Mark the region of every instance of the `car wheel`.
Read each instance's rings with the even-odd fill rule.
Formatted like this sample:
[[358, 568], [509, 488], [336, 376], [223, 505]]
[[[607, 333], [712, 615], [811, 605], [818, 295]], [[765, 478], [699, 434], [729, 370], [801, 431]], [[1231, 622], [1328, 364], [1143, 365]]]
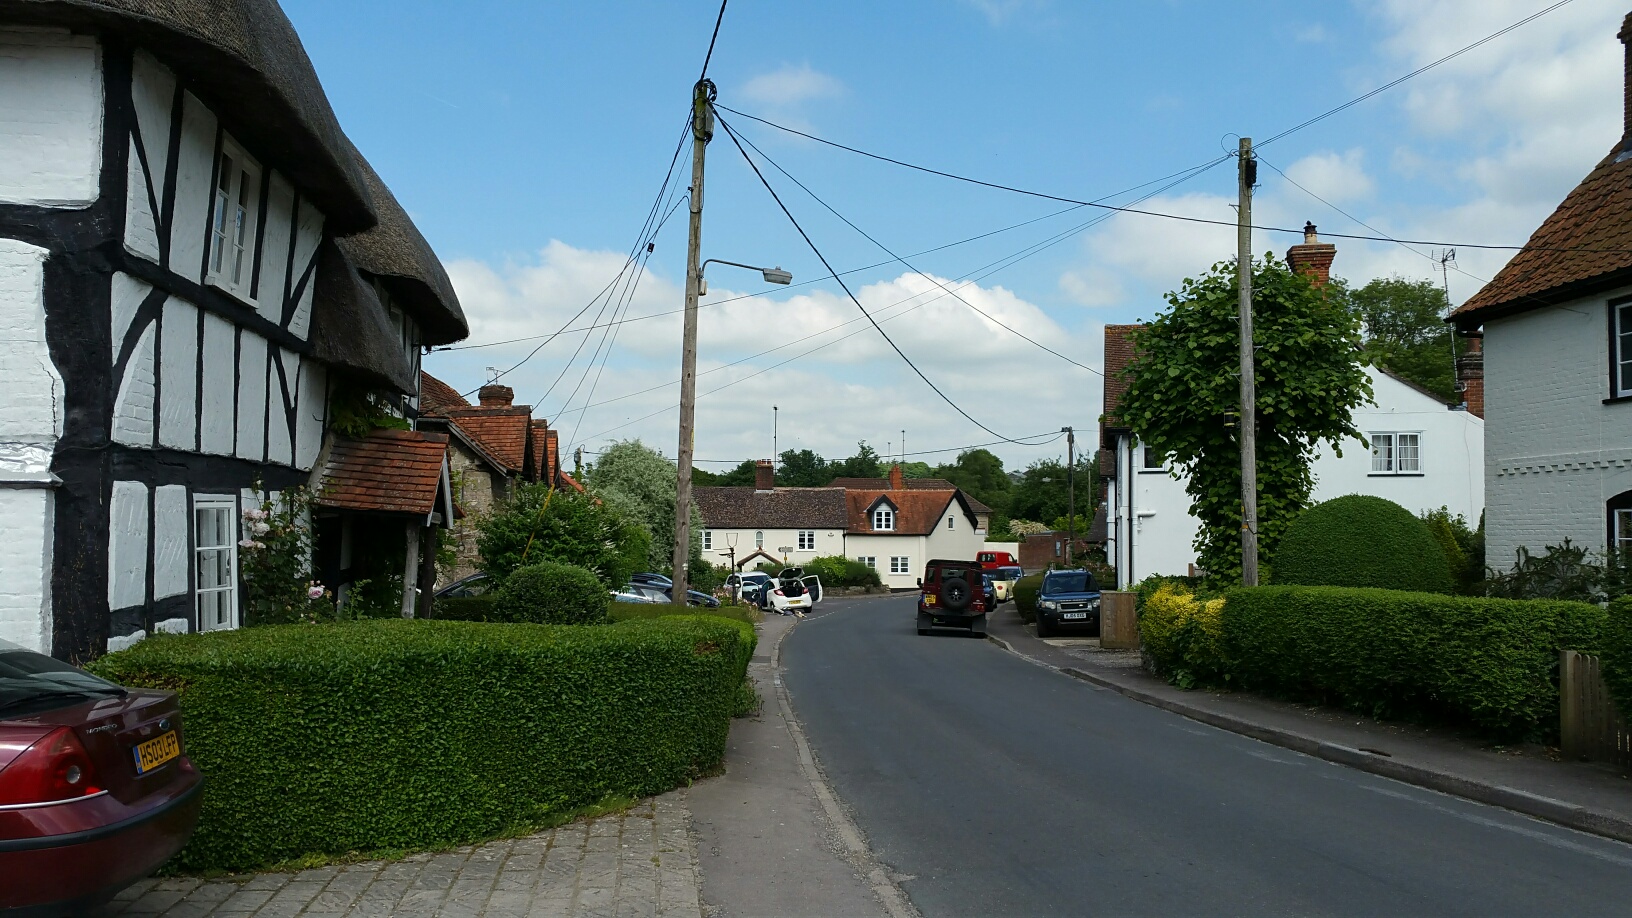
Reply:
[[1045, 615], [1038, 613], [1036, 620], [1036, 634], [1040, 638], [1052, 636], [1053, 632]]

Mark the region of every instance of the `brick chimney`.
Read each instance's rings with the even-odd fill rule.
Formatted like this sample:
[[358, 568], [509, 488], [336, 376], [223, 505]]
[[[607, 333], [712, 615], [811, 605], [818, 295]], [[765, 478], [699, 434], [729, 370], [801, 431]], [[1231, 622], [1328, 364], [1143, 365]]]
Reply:
[[756, 462], [755, 474], [756, 490], [762, 492], [773, 491], [775, 486], [775, 479], [774, 466], [771, 460], [762, 460]]
[[1320, 243], [1316, 234], [1316, 226], [1311, 222], [1306, 222], [1304, 242], [1293, 246], [1287, 250], [1286, 261], [1294, 272], [1308, 275], [1316, 288], [1324, 287], [1330, 281], [1330, 269], [1336, 255], [1336, 246], [1328, 243]]
[[1467, 338], [1467, 351], [1457, 358], [1456, 365], [1457, 378], [1466, 410], [1482, 419], [1485, 415], [1483, 373], [1482, 335]]
[[890, 488], [892, 490], [899, 491], [905, 489], [905, 482], [903, 470], [899, 464], [891, 466], [888, 477]]
[[478, 393], [480, 406], [487, 407], [510, 408], [513, 402], [514, 391], [511, 387], [497, 384], [489, 384], [481, 387]]
[[1617, 36], [1626, 46], [1624, 53], [1625, 59], [1623, 70], [1623, 127], [1622, 150], [1632, 149], [1632, 13], [1628, 13]]

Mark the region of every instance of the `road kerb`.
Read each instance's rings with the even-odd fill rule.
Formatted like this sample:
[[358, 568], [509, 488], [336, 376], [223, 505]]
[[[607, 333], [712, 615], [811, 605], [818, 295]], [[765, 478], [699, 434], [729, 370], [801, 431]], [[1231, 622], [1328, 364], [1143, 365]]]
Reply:
[[893, 918], [921, 918], [920, 914], [867, 844], [859, 828], [840, 804], [823, 774], [793, 709], [790, 698], [781, 675], [780, 652], [782, 641], [799, 626], [796, 622], [780, 635], [772, 647], [770, 656], [771, 672], [778, 703], [783, 708], [784, 720], [796, 745], [801, 769], [843, 844], [854, 861], [865, 870], [867, 880], [880, 902]]
[[1503, 808], [1555, 824], [1625, 842], [1632, 842], [1632, 820], [1507, 786], [1476, 781], [1463, 776], [1415, 765], [1225, 714], [1159, 696], [1080, 669], [1050, 665], [1017, 650], [1010, 642], [988, 635], [988, 640], [1017, 656], [1079, 680], [1208, 725], [1331, 762], [1439, 792]]

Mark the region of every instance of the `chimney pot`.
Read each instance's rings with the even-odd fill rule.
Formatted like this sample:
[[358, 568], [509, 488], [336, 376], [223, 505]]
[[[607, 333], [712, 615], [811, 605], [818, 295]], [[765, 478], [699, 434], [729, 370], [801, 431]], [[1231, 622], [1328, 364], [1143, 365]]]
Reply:
[[500, 407], [507, 408], [512, 406], [514, 395], [514, 391], [511, 387], [497, 384], [489, 384], [482, 386], [478, 393], [479, 402], [482, 407]]
[[762, 492], [773, 491], [775, 487], [774, 466], [770, 459], [757, 460], [755, 470], [756, 490]]
[[1330, 281], [1330, 269], [1336, 254], [1336, 246], [1329, 243], [1319, 243], [1316, 228], [1312, 222], [1307, 222], [1304, 229], [1305, 241], [1289, 248], [1286, 257], [1287, 264], [1294, 272], [1308, 275], [1314, 288], [1322, 288]]
[[1307, 221], [1304, 230], [1304, 242], [1307, 244], [1315, 244], [1319, 242], [1317, 234], [1317, 226], [1311, 222]]
[[891, 490], [901, 491], [905, 489], [904, 474], [900, 464], [892, 465], [888, 476]]

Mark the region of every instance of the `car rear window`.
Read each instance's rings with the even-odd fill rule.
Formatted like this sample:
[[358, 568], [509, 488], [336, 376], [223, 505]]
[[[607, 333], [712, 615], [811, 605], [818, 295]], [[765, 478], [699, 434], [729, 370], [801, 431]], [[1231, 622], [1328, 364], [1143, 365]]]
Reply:
[[123, 694], [122, 688], [65, 663], [0, 639], [0, 718], [45, 710], [108, 695]]
[[969, 576], [969, 572], [965, 569], [948, 567], [941, 570], [941, 580], [943, 583], [955, 578], [968, 580]]
[[1092, 574], [1085, 571], [1068, 571], [1049, 574], [1045, 579], [1042, 592], [1053, 593], [1069, 593], [1098, 591], [1099, 587]]
[[1001, 579], [1013, 580], [1018, 579], [1023, 576], [1023, 571], [1020, 567], [1003, 567], [998, 569], [998, 573]]

